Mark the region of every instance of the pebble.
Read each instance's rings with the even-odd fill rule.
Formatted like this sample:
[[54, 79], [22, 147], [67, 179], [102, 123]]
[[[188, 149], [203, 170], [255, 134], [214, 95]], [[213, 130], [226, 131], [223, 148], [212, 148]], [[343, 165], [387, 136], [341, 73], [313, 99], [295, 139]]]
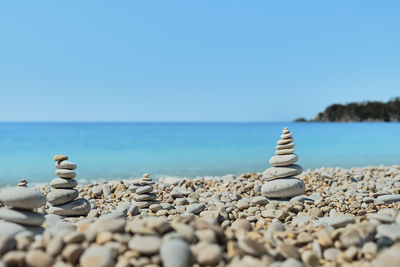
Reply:
[[385, 204], [389, 204], [397, 202], [400, 202], [400, 194], [394, 194], [392, 195], [386, 195], [378, 196], [376, 200], [379, 201], [383, 202]]
[[355, 219], [353, 215], [340, 215], [342, 216], [332, 217], [325, 217], [321, 218], [313, 224], [317, 225], [315, 226], [326, 224], [333, 227], [337, 228], [346, 226], [348, 224], [354, 223], [355, 221]]
[[271, 198], [290, 198], [299, 195], [303, 194], [305, 190], [305, 185], [303, 181], [297, 178], [292, 177], [290, 178], [278, 179], [270, 181], [266, 183], [262, 186], [262, 192], [266, 197]]
[[29, 250], [26, 254], [25, 260], [27, 265], [33, 267], [44, 267], [51, 266], [53, 262], [53, 258], [51, 256], [40, 250]]
[[220, 261], [222, 257], [222, 252], [221, 248], [218, 245], [214, 244], [209, 244], [205, 243], [202, 247], [198, 253], [197, 257], [196, 257], [198, 262], [203, 265], [209, 265], [213, 266], [217, 265]]
[[186, 211], [189, 213], [198, 214], [205, 209], [206, 205], [203, 203], [197, 203], [189, 205], [188, 204]]
[[394, 241], [400, 241], [400, 225], [394, 224], [381, 224], [377, 226], [377, 234], [380, 236], [384, 236], [388, 237]]
[[254, 197], [251, 201], [251, 203], [258, 205], [265, 205], [269, 202], [267, 198], [263, 196], [256, 196], [258, 197]]
[[15, 236], [17, 234], [26, 230], [26, 228], [25, 227], [18, 224], [12, 223], [13, 222], [0, 221], [0, 236], [9, 237]]
[[140, 253], [144, 255], [152, 255], [158, 253], [159, 250], [161, 245], [161, 240], [159, 237], [155, 236], [147, 236], [135, 235], [129, 242], [129, 248]]
[[107, 197], [111, 195], [111, 186], [108, 184], [103, 184], [102, 187], [102, 191], [105, 197]]
[[32, 210], [36, 208], [40, 208], [46, 204], [46, 199], [43, 194], [36, 190], [31, 188], [17, 187], [5, 187], [0, 190], [0, 202], [1, 202], [9, 207], [18, 208], [16, 209]]
[[335, 248], [329, 248], [325, 250], [323, 254], [323, 257], [328, 260], [332, 261], [336, 259], [341, 252], [339, 249]]
[[111, 249], [107, 247], [94, 245], [85, 250], [85, 251], [80, 258], [80, 265], [83, 267], [109, 267], [114, 266], [114, 261]]
[[148, 193], [153, 191], [153, 186], [149, 185], [146, 186], [138, 187], [135, 192], [135, 193], [140, 194]]
[[160, 253], [161, 258], [162, 262], [165, 267], [186, 267], [190, 266], [190, 263], [192, 256], [190, 248], [186, 241], [180, 239], [170, 238], [165, 241], [161, 244]]
[[378, 256], [373, 262], [372, 265], [375, 267], [383, 267], [381, 266], [388, 267], [396, 267], [400, 266], [400, 249], [398, 248], [392, 248], [385, 250], [381, 253]]
[[394, 223], [396, 219], [391, 216], [386, 214], [373, 213], [369, 213], [371, 214], [367, 214], [366, 217], [369, 220], [373, 220], [371, 219], [377, 220], [383, 223]]

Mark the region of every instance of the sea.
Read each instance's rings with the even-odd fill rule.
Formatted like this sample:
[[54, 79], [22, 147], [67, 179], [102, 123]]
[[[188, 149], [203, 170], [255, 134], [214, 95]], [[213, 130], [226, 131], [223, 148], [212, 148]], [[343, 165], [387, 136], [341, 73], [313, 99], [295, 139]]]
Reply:
[[299, 157], [298, 163], [305, 169], [313, 169], [323, 167], [340, 167], [347, 168], [374, 165], [400, 165], [400, 123], [303, 123], [281, 122], [238, 123], [90, 123], [0, 123], [0, 186], [16, 185], [20, 179], [27, 179], [29, 185], [49, 183], [55, 176], [53, 154], [67, 154], [73, 162], [77, 164], [77, 179], [81, 183], [140, 177], [143, 173], [150, 173], [154, 179], [167, 176], [186, 177], [191, 178], [199, 176], [219, 176], [229, 174], [238, 175], [251, 172], [261, 172], [270, 166], [268, 160], [274, 153], [276, 143], [280, 138], [283, 128], [287, 127], [293, 132], [296, 152]]

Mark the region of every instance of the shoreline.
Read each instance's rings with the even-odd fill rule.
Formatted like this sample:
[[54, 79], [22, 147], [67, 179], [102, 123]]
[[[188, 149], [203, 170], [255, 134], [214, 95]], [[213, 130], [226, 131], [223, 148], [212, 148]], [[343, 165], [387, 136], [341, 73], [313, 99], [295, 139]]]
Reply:
[[[313, 170], [306, 170], [298, 177], [304, 181], [306, 188], [304, 195], [290, 200], [274, 200], [262, 196], [261, 189], [264, 182], [260, 173], [249, 173], [238, 176], [228, 175], [217, 177], [201, 177], [190, 179], [172, 177], [156, 180], [153, 185], [155, 200], [146, 208], [134, 200], [141, 178], [109, 181], [105, 183], [90, 184], [77, 187], [80, 197], [88, 200], [92, 209], [86, 217], [63, 217], [47, 213], [47, 207], [38, 209], [40, 213], [45, 214], [44, 231], [36, 239], [26, 230], [15, 235], [16, 244], [26, 244], [2, 251], [0, 262], [11, 262], [20, 254], [23, 261], [30, 262], [46, 259], [57, 266], [77, 265], [90, 266], [89, 262], [95, 261], [101, 266], [256, 266], [381, 266], [400, 263], [400, 165], [388, 166], [368, 166], [348, 169], [336, 168], [321, 168]], [[49, 191], [49, 185], [38, 188], [46, 195]]]

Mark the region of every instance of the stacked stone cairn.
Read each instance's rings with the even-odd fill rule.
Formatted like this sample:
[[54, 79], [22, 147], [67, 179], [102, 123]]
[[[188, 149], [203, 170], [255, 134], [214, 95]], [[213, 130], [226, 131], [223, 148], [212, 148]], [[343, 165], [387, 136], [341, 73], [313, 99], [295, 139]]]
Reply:
[[62, 155], [57, 155], [52, 158], [56, 161], [55, 166], [57, 169], [55, 173], [58, 177], [53, 179], [50, 185], [52, 189], [47, 195], [47, 199], [49, 206], [49, 213], [50, 213], [62, 216], [85, 216], [89, 213], [90, 209], [90, 203], [85, 199], [76, 199], [80, 193], [74, 188], [77, 186], [77, 182], [74, 178], [76, 177], [75, 169], [78, 168], [76, 164], [68, 160], [68, 156]]
[[0, 190], [0, 201], [6, 206], [0, 208], [0, 235], [12, 235], [24, 231], [31, 231], [35, 233], [42, 232], [43, 228], [41, 226], [45, 219], [44, 215], [33, 210], [42, 207], [46, 204], [46, 198], [42, 193], [32, 188], [20, 187], [5, 187]]
[[22, 179], [22, 181], [21, 179], [17, 186], [20, 187], [27, 187], [27, 180], [26, 179]]
[[144, 174], [138, 185], [135, 190], [134, 200], [134, 204], [136, 204], [139, 208], [144, 209], [148, 208], [149, 206], [153, 204], [157, 204], [159, 202], [155, 199], [157, 198], [157, 194], [153, 192], [154, 190], [153, 186], [155, 183], [152, 179], [149, 174]]
[[287, 199], [295, 197], [304, 193], [305, 189], [305, 185], [303, 181], [293, 176], [299, 175], [303, 172], [303, 168], [299, 165], [295, 164], [298, 160], [298, 157], [295, 153], [292, 133], [286, 128], [284, 128], [281, 138], [277, 143], [275, 155], [271, 157], [269, 163], [273, 166], [265, 170], [263, 174], [263, 178], [265, 182], [262, 187], [262, 191], [263, 195], [269, 198]]

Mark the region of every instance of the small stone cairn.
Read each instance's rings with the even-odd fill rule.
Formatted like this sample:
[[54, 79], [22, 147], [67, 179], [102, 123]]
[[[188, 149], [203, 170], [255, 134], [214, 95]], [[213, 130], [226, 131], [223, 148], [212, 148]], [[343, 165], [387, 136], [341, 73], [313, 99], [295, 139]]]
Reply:
[[27, 187], [27, 180], [26, 179], [22, 179], [22, 181], [21, 179], [17, 186], [20, 187]]
[[142, 178], [139, 183], [138, 187], [135, 190], [134, 200], [136, 205], [140, 208], [144, 209], [149, 207], [149, 206], [153, 204], [157, 204], [159, 202], [155, 199], [157, 198], [157, 194], [153, 192], [154, 190], [153, 186], [155, 183], [152, 179], [149, 174], [144, 174]]
[[89, 213], [90, 209], [90, 203], [85, 199], [76, 199], [80, 193], [75, 189], [74, 189], [77, 185], [77, 181], [75, 180], [76, 174], [74, 171], [78, 166], [74, 163], [68, 160], [68, 156], [62, 155], [57, 155], [53, 158], [56, 162], [55, 166], [57, 169], [55, 174], [60, 177], [55, 178], [51, 181], [50, 185], [52, 189], [47, 195], [47, 200], [49, 204], [49, 213], [50, 213], [62, 216], [85, 216]]
[[[33, 230], [34, 231], [38, 230], [43, 229], [40, 227], [45, 220], [45, 218], [43, 214], [34, 211], [34, 209], [42, 207], [46, 204], [46, 199], [44, 195], [40, 192], [36, 190], [31, 188], [19, 187], [7, 187], [0, 190], [0, 201], [7, 207], [0, 207], [0, 223], [2, 219], [7, 222], [17, 224], [22, 226], [20, 230], [17, 225], [14, 229], [16, 232], [25, 230], [26, 226], [29, 231]], [[2, 229], [0, 229], [0, 237], [2, 232]]]
[[295, 153], [292, 133], [286, 128], [284, 128], [281, 138], [277, 143], [275, 155], [270, 158], [269, 163], [273, 166], [265, 170], [263, 174], [263, 179], [266, 181], [261, 190], [264, 196], [269, 198], [288, 199], [303, 194], [305, 190], [305, 185], [303, 181], [295, 177], [303, 172], [303, 168], [299, 165], [295, 164], [298, 160], [298, 157]]

